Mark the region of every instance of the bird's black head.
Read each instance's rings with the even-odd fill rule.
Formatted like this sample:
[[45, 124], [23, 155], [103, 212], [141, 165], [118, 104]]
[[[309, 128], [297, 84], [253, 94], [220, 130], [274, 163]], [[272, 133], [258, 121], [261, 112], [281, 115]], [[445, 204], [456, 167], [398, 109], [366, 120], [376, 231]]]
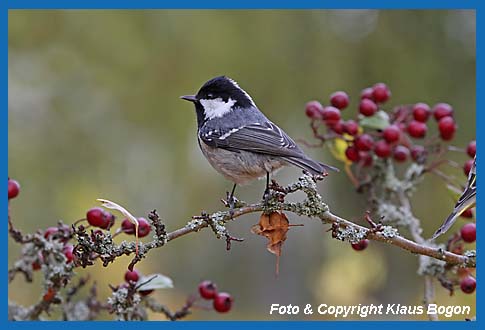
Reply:
[[188, 95], [180, 97], [183, 99], [194, 103], [196, 108], [199, 125], [205, 121], [218, 117], [221, 117], [236, 108], [244, 109], [245, 108], [255, 106], [253, 101], [249, 95], [233, 80], [225, 76], [219, 76], [207, 81], [200, 89], [196, 95]]
[[196, 96], [199, 99], [214, 99], [221, 98], [225, 102], [229, 101], [229, 99], [235, 100], [238, 107], [248, 107], [254, 105], [253, 101], [249, 95], [233, 80], [225, 76], [220, 76], [212, 79], [206, 82], [201, 88], [198, 92]]

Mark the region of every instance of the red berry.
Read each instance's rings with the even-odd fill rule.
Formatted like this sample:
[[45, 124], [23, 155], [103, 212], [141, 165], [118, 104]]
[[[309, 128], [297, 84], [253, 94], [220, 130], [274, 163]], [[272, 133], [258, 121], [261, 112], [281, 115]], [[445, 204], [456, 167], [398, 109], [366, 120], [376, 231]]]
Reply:
[[44, 238], [48, 239], [50, 237], [56, 233], [58, 232], [58, 228], [56, 227], [48, 227], [44, 232]]
[[125, 281], [129, 283], [130, 282], [138, 282], [140, 275], [138, 271], [134, 269], [133, 271], [127, 270], [125, 273], [124, 277]]
[[462, 227], [460, 231], [461, 237], [465, 242], [470, 243], [475, 242], [476, 238], [476, 227], [475, 223], [467, 223]]
[[331, 126], [331, 128], [334, 132], [338, 134], [342, 134], [344, 133], [345, 125], [343, 121], [341, 120]]
[[355, 162], [359, 161], [360, 158], [358, 150], [353, 146], [349, 146], [345, 151], [346, 158], [353, 162]]
[[370, 88], [366, 88], [361, 91], [361, 99], [365, 99], [374, 100], [373, 95], [373, 89], [369, 87]]
[[41, 265], [39, 261], [34, 261], [32, 264], [32, 268], [35, 272], [36, 271], [41, 269]]
[[473, 159], [469, 159], [471, 160], [467, 160], [464, 165], [463, 170], [465, 175], [468, 176], [471, 169], [473, 165]]
[[202, 298], [207, 299], [213, 299], [216, 297], [217, 293], [217, 286], [211, 281], [205, 280], [200, 283], [198, 287], [199, 292]]
[[353, 249], [357, 251], [361, 251], [367, 248], [367, 247], [369, 243], [368, 239], [364, 239], [357, 243], [352, 243], [351, 245]]
[[466, 218], [473, 218], [473, 212], [471, 208], [469, 208], [462, 212], [460, 216]]
[[389, 144], [385, 141], [383, 140], [381, 140], [377, 142], [374, 147], [374, 151], [377, 156], [381, 158], [386, 158], [390, 156], [391, 152], [391, 148]]
[[57, 291], [51, 287], [49, 287], [44, 295], [43, 294], [42, 300], [45, 302], [49, 302], [53, 300], [56, 297]]
[[306, 116], [312, 119], [317, 119], [322, 117], [323, 107], [318, 101], [311, 101], [307, 103], [305, 107], [305, 112]]
[[414, 120], [409, 123], [407, 130], [409, 134], [409, 135], [415, 138], [423, 138], [426, 134], [427, 130], [427, 126], [425, 123], [418, 121]]
[[372, 165], [373, 163], [373, 159], [371, 153], [367, 152], [361, 152], [359, 153], [360, 161], [363, 167], [368, 167]]
[[224, 293], [218, 293], [214, 299], [213, 304], [214, 309], [219, 313], [223, 313], [227, 312], [232, 308], [233, 300], [232, 296], [230, 294], [226, 293], [222, 292]]
[[427, 104], [423, 103], [418, 103], [413, 106], [413, 117], [416, 121], [423, 122], [423, 123], [427, 121], [430, 115], [430, 108]]
[[344, 127], [345, 132], [349, 134], [350, 135], [354, 136], [358, 133], [359, 127], [359, 126], [356, 122], [352, 120], [349, 120], [345, 122]]
[[453, 116], [453, 111], [452, 106], [446, 103], [437, 103], [433, 108], [434, 118], [438, 121], [443, 118], [449, 116]]
[[374, 143], [373, 138], [368, 134], [362, 134], [355, 139], [354, 143], [356, 148], [360, 151], [368, 151], [372, 150]]
[[141, 296], [146, 296], [150, 294], [155, 290], [152, 289], [150, 290], [142, 290], [138, 291]]
[[134, 224], [128, 219], [124, 219], [121, 224], [121, 228], [124, 233], [130, 235], [135, 234], [135, 224]]
[[456, 126], [453, 118], [448, 116], [447, 116], [440, 119], [438, 124], [439, 132], [440, 130], [440, 135], [443, 140], [447, 141], [452, 139], [456, 130]]
[[390, 97], [391, 93], [387, 86], [383, 83], [378, 83], [373, 86], [373, 96], [374, 100], [378, 103], [382, 103], [387, 101]]
[[468, 145], [466, 151], [469, 156], [473, 158], [476, 154], [476, 140], [472, 140]]
[[20, 187], [19, 183], [15, 180], [9, 178], [8, 181], [8, 199], [12, 199], [18, 196], [18, 195], [20, 191]]
[[339, 110], [337, 108], [330, 106], [328, 106], [323, 109], [322, 116], [327, 125], [332, 125], [336, 123], [341, 119], [341, 115]]
[[369, 99], [362, 99], [360, 103], [359, 108], [360, 113], [364, 115], [365, 116], [370, 116], [374, 115], [377, 111], [378, 109], [376, 103], [373, 101]]
[[94, 208], [89, 209], [86, 215], [87, 220], [90, 225], [104, 229], [109, 229], [114, 223], [114, 215], [98, 207], [94, 207]]
[[95, 207], [87, 211], [86, 217], [89, 224], [93, 226], [100, 227], [105, 224], [106, 221], [104, 217], [104, 210], [98, 207]]
[[339, 109], [341, 110], [345, 108], [349, 105], [349, 97], [345, 92], [341, 91], [337, 91], [330, 96], [330, 102], [334, 107]]
[[394, 159], [399, 162], [405, 162], [409, 155], [409, 149], [404, 146], [399, 145], [394, 148], [393, 155]]
[[[150, 232], [151, 231], [151, 227], [148, 221], [144, 218], [139, 218], [137, 219], [139, 224], [138, 230], [138, 234], [139, 238], [147, 236]], [[122, 231], [126, 234], [130, 235], [134, 235], [136, 229], [135, 224], [133, 224], [130, 220], [126, 219], [125, 218], [122, 222], [121, 227]]]
[[74, 259], [73, 251], [74, 247], [73, 246], [69, 244], [64, 246], [63, 251], [64, 254], [67, 259], [67, 263], [69, 263], [73, 261]]
[[38, 259], [33, 262], [32, 265], [32, 269], [35, 271], [40, 270], [41, 268], [42, 263], [44, 263], [44, 259], [42, 254], [40, 251], [38, 254]]
[[383, 133], [383, 137], [388, 143], [392, 143], [397, 141], [399, 140], [401, 131], [399, 127], [395, 125], [391, 125], [384, 129]]
[[460, 283], [460, 287], [463, 293], [470, 294], [474, 292], [476, 288], [476, 280], [474, 277], [470, 276], [467, 276], [463, 278]]
[[144, 218], [141, 218], [141, 217], [137, 219], [139, 223], [138, 232], [138, 236], [141, 238], [146, 236], [150, 233], [151, 229], [151, 227], [148, 221]]
[[417, 161], [421, 160], [424, 155], [425, 155], [426, 151], [424, 147], [420, 145], [415, 145], [411, 147], [411, 156], [414, 161]]

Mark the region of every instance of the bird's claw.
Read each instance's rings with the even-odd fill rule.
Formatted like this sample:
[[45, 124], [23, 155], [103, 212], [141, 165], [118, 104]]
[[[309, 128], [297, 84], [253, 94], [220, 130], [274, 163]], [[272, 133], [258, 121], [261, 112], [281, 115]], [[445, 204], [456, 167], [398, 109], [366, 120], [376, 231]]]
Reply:
[[231, 219], [234, 215], [234, 213], [236, 206], [239, 202], [239, 201], [236, 197], [232, 195], [228, 192], [226, 192], [226, 199], [221, 199], [221, 201], [224, 205], [224, 206], [229, 208], [229, 212]]
[[269, 201], [271, 196], [269, 187], [265, 189], [262, 199], [263, 199], [263, 203], [264, 205], [268, 205]]

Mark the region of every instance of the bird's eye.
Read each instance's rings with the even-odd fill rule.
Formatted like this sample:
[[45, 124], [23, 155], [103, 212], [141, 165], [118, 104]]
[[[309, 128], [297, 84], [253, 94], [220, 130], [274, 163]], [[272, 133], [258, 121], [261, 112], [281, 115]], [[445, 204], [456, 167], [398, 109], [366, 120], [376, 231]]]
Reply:
[[213, 98], [213, 94], [212, 93], [208, 93], [207, 96], [209, 98]]

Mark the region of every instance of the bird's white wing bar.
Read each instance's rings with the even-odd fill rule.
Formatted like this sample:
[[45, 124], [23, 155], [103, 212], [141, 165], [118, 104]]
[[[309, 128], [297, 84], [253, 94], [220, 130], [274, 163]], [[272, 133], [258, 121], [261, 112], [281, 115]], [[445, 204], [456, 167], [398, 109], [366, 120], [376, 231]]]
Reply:
[[242, 150], [264, 154], [286, 157], [300, 157], [304, 154], [287, 134], [274, 124], [270, 122], [262, 124], [252, 124], [237, 128], [232, 129], [224, 133], [220, 132], [214, 133], [209, 137], [205, 134], [201, 134], [201, 139], [208, 145], [229, 150], [238, 151]]

